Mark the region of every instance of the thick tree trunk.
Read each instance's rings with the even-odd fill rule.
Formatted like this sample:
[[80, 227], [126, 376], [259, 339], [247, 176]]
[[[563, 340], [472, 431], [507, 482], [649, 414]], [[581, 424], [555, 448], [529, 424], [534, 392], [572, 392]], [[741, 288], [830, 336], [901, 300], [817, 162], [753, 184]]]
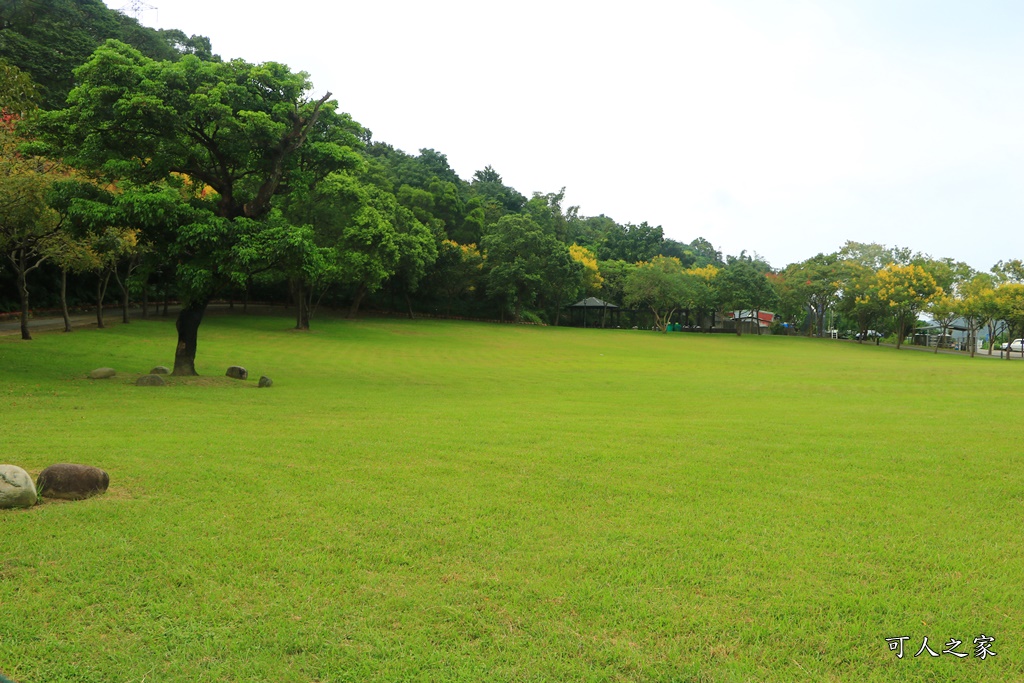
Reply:
[[366, 293], [366, 288], [365, 284], [360, 284], [355, 294], [348, 314], [348, 318], [355, 318], [358, 312], [362, 300]]
[[409, 319], [414, 321], [415, 317], [410, 296], [407, 290], [404, 294], [404, 295]]
[[172, 374], [178, 376], [196, 376], [195, 361], [198, 329], [202, 321], [208, 301], [204, 301], [191, 303], [180, 310], [176, 323], [178, 338]]
[[27, 273], [23, 262], [18, 269], [17, 278], [17, 284], [19, 292], [21, 308], [20, 330], [22, 340], [31, 340], [32, 338], [28, 327], [29, 307], [29, 292], [27, 286]]
[[247, 277], [244, 291], [243, 296], [243, 314], [247, 313], [248, 304], [250, 295], [250, 289], [252, 280], [251, 277]]
[[142, 289], [142, 318], [144, 319], [148, 318], [148, 284], [144, 282]]
[[72, 331], [72, 329], [67, 302], [66, 294], [67, 280], [67, 268], [61, 268], [61, 284], [60, 295], [62, 310], [62, 314], [65, 327], [64, 331], [67, 333]]
[[760, 336], [761, 334], [760, 318], [759, 316], [760, 310], [755, 310], [754, 324], [755, 324], [757, 331], [757, 335]]

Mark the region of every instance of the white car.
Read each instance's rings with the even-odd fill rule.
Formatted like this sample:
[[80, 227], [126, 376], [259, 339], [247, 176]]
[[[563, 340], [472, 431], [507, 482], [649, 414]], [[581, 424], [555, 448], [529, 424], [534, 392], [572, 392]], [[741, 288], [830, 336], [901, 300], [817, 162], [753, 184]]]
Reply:
[[1024, 352], [1024, 339], [1016, 339], [1011, 342], [1003, 344], [1001, 348], [1004, 350], [1008, 350], [1014, 352]]

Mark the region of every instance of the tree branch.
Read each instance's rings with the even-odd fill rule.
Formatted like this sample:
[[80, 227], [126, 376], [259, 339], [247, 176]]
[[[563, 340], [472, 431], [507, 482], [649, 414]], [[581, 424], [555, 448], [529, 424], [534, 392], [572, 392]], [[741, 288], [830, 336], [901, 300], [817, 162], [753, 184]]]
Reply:
[[270, 205], [270, 201], [279, 186], [284, 170], [284, 164], [289, 154], [302, 145], [305, 141], [311, 128], [315, 125], [323, 104], [333, 95], [329, 92], [314, 104], [312, 113], [306, 120], [298, 114], [297, 107], [294, 116], [292, 129], [279, 143], [272, 156], [273, 161], [270, 173], [267, 179], [259, 189], [255, 198], [243, 206], [243, 215], [252, 218], [257, 218], [268, 212]]

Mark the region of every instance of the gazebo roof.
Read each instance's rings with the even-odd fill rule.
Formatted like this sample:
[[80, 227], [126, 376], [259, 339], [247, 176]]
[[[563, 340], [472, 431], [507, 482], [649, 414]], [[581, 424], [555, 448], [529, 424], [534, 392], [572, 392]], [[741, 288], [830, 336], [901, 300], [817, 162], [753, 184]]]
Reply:
[[604, 308], [615, 309], [619, 308], [618, 306], [601, 300], [594, 297], [588, 297], [574, 304], [568, 306], [568, 308]]

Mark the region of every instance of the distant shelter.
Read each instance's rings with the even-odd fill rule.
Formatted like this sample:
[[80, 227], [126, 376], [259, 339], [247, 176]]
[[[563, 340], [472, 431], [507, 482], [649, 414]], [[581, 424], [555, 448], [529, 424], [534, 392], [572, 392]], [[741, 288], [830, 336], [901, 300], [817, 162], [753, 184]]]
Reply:
[[570, 325], [584, 327], [617, 327], [619, 323], [619, 317], [620, 307], [593, 297], [588, 297], [566, 307], [570, 312]]

